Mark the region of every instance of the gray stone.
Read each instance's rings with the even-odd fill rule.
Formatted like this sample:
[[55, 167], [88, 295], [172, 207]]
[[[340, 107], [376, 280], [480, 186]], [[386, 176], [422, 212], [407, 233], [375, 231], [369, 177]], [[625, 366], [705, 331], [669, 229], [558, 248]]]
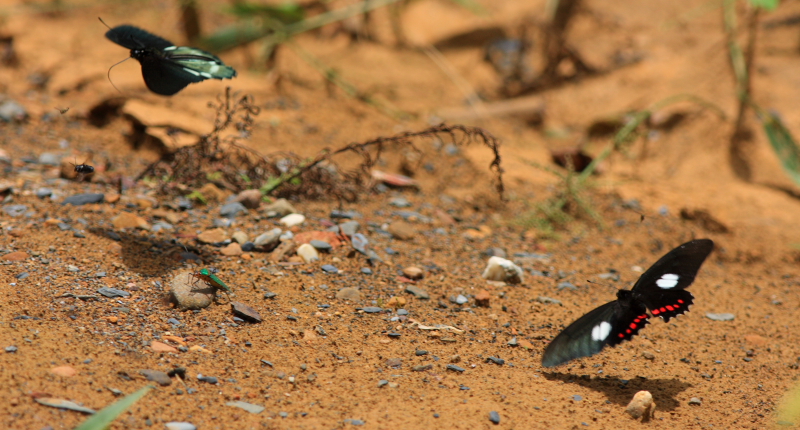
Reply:
[[20, 216], [24, 214], [28, 211], [28, 207], [26, 205], [18, 204], [11, 205], [6, 205], [2, 207], [3, 212], [12, 217], [16, 217]]
[[35, 191], [35, 195], [40, 198], [46, 198], [52, 196], [53, 192], [52, 189], [48, 188], [40, 188]]
[[490, 411], [489, 416], [490, 421], [494, 424], [499, 424], [501, 419], [499, 413], [495, 411]]
[[324, 272], [328, 273], [335, 274], [339, 272], [338, 268], [332, 265], [327, 264], [320, 267]]
[[79, 206], [87, 204], [98, 203], [102, 202], [104, 199], [104, 194], [100, 193], [89, 193], [85, 194], [81, 194], [70, 196], [63, 200], [62, 205], [70, 204], [75, 206]]
[[272, 217], [282, 217], [293, 213], [297, 213], [297, 211], [287, 200], [282, 198], [283, 199], [279, 199], [272, 203], [267, 205], [263, 209], [267, 216]]
[[561, 301], [548, 297], [544, 296], [540, 296], [536, 299], [541, 303], [548, 304], [561, 304]]
[[232, 219], [230, 218], [217, 218], [213, 220], [213, 227], [220, 228], [226, 228], [230, 227], [233, 223]]
[[730, 321], [734, 319], [735, 315], [731, 313], [706, 313], [706, 317], [712, 320], [717, 321]]
[[415, 285], [410, 284], [406, 286], [405, 291], [409, 293], [414, 295], [416, 297], [422, 299], [430, 299], [430, 296], [428, 292], [421, 288]]
[[351, 243], [354, 249], [359, 252], [366, 255], [367, 253], [367, 247], [369, 243], [368, 239], [363, 234], [359, 233], [354, 233], [356, 234], [351, 235]]
[[332, 245], [325, 241], [319, 240], [312, 240], [308, 243], [319, 251], [326, 252], [330, 252], [328, 251], [332, 250]]
[[349, 237], [351, 237], [359, 231], [361, 226], [358, 221], [348, 221], [338, 225], [339, 229], [340, 229], [341, 233]]
[[253, 242], [256, 247], [269, 248], [277, 244], [282, 233], [282, 230], [279, 228], [275, 228], [271, 230], [258, 236]]
[[147, 380], [157, 383], [162, 386], [167, 386], [171, 385], [172, 381], [171, 379], [165, 372], [156, 370], [140, 370], [140, 373], [145, 376]]
[[115, 298], [128, 297], [132, 294], [129, 292], [113, 288], [105, 287], [100, 288], [96, 291], [102, 295], [109, 298]]
[[6, 99], [0, 102], [0, 119], [6, 122], [20, 122], [25, 120], [28, 116], [26, 109], [20, 104], [13, 100], [9, 99]]
[[395, 197], [390, 200], [389, 204], [393, 206], [403, 208], [412, 206], [412, 205], [406, 198], [402, 197]]
[[237, 216], [242, 212], [247, 213], [247, 209], [242, 203], [236, 202], [232, 202], [234, 203], [229, 203], [221, 206], [220, 211], [220, 216], [228, 218], [233, 218]]

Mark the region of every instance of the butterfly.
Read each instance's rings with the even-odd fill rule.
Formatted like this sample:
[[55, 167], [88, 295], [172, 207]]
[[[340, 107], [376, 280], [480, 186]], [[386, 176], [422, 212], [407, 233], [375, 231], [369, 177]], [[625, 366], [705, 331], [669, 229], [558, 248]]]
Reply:
[[700, 239], [685, 243], [670, 251], [649, 268], [639, 279], [631, 290], [618, 290], [616, 300], [603, 305], [586, 314], [571, 324], [555, 337], [543, 352], [542, 363], [543, 367], [553, 367], [577, 358], [591, 356], [598, 353], [606, 346], [612, 347], [632, 338], [649, 322], [649, 318], [659, 316], [667, 323], [672, 318], [683, 314], [693, 302], [693, 295], [685, 289], [692, 284], [699, 269], [714, 247], [713, 241], [708, 239]]
[[157, 94], [168, 96], [175, 94], [191, 83], [196, 83], [208, 79], [229, 79], [236, 76], [236, 71], [231, 67], [226, 65], [216, 56], [200, 49], [188, 47], [179, 47], [164, 39], [139, 28], [129, 25], [122, 25], [109, 29], [105, 35], [108, 39], [117, 44], [130, 49], [130, 56], [140, 62], [145, 83], [150, 90]]

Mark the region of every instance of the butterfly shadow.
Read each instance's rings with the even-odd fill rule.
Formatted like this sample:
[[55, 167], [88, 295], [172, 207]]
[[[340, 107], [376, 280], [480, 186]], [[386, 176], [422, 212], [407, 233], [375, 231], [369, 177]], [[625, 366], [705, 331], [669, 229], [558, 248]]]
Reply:
[[545, 378], [552, 381], [559, 381], [569, 384], [576, 384], [604, 394], [609, 401], [619, 405], [626, 406], [632, 399], [635, 393], [644, 390], [649, 391], [652, 395], [658, 411], [673, 411], [681, 404], [675, 397], [693, 385], [678, 379], [651, 379], [639, 377], [627, 381], [613, 377], [592, 378], [586, 374], [578, 376], [566, 373], [554, 373], [543, 373]]
[[100, 237], [114, 241], [120, 244], [120, 256], [125, 267], [141, 275], [148, 276], [162, 276], [182, 267], [185, 260], [193, 260], [200, 264], [204, 262], [214, 261], [214, 257], [194, 247], [185, 245], [176, 241], [163, 240], [136, 232], [118, 231], [101, 228], [88, 228], [89, 232]]

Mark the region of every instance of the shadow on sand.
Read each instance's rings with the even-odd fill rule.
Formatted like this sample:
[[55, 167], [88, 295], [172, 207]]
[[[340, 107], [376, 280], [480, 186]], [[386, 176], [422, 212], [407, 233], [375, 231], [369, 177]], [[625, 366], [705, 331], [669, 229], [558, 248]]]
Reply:
[[636, 392], [644, 390], [649, 391], [652, 395], [659, 411], [670, 411], [676, 409], [680, 403], [675, 397], [693, 385], [677, 379], [650, 379], [639, 377], [627, 381], [614, 377], [591, 377], [587, 375], [577, 375], [562, 373], [543, 373], [544, 377], [551, 381], [561, 381], [567, 384], [577, 384], [603, 394], [613, 403], [625, 406], [630, 402]]

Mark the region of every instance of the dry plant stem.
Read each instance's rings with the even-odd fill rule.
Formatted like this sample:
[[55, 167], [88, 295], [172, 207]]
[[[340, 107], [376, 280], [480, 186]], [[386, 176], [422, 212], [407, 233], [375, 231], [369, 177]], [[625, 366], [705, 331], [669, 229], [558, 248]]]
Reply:
[[[474, 139], [481, 141], [493, 152], [494, 158], [490, 164], [490, 169], [495, 175], [495, 188], [500, 199], [504, 201], [504, 185], [502, 179], [503, 172], [499, 150], [500, 143], [498, 139], [482, 128], [459, 125], [449, 125], [441, 124], [418, 132], [406, 132], [390, 137], [380, 137], [361, 143], [353, 143], [333, 151], [324, 151], [303, 166], [299, 166], [296, 170], [281, 177], [280, 181], [273, 186], [269, 191], [273, 191], [284, 184], [312, 169], [324, 161], [329, 161], [337, 155], [348, 152], [356, 153], [362, 157], [361, 173], [369, 178], [371, 168], [379, 158], [385, 144], [404, 144], [409, 145], [419, 152], [410, 140], [421, 137], [432, 137], [442, 135], [449, 135], [453, 142], [457, 144], [471, 143]], [[457, 139], [460, 133], [463, 139]], [[375, 150], [372, 154], [369, 149]]]
[[188, 41], [195, 41], [200, 37], [201, 33], [199, 14], [197, 3], [195, 0], [180, 0], [181, 17], [184, 31], [184, 35]]
[[746, 114], [748, 110], [751, 98], [751, 75], [754, 59], [760, 8], [755, 7], [749, 8], [747, 25], [748, 31], [748, 39], [744, 53], [736, 40], [737, 32], [735, 0], [726, 0], [723, 6], [724, 22], [733, 73], [736, 80], [736, 94], [739, 100], [737, 115], [729, 146], [729, 160], [733, 171], [739, 178], [748, 182], [752, 180], [752, 168], [748, 160], [752, 144], [752, 134], [746, 122]]

